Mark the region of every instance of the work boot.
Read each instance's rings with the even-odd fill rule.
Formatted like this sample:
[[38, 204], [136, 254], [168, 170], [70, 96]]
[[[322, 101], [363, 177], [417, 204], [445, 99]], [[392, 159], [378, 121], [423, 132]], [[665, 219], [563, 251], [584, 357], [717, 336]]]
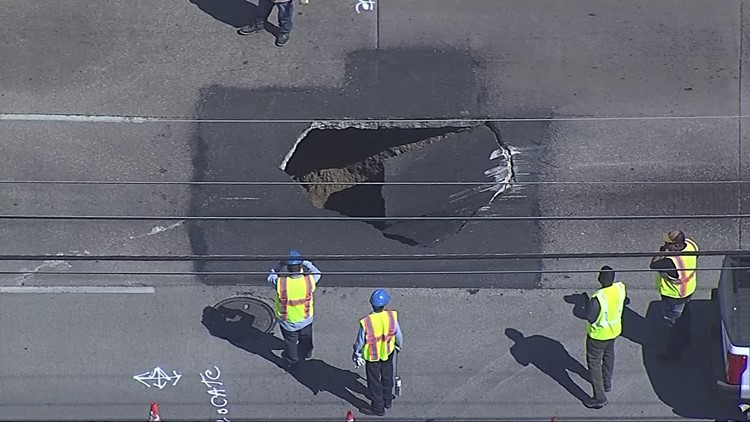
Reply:
[[246, 25], [242, 27], [237, 31], [239, 35], [243, 35], [244, 36], [259, 32], [264, 30], [264, 25], [265, 21], [255, 21], [251, 24]]
[[608, 402], [606, 398], [602, 399], [598, 399], [594, 398], [596, 399], [589, 399], [585, 401], [584, 402], [584, 406], [591, 409], [600, 409], [607, 405], [609, 403]]
[[611, 384], [605, 384], [604, 389], [605, 392], [610, 392], [612, 391], [612, 387]]
[[285, 45], [289, 40], [290, 36], [290, 32], [280, 32], [277, 37], [275, 44], [275, 45], [280, 47]]
[[313, 349], [311, 348], [306, 352], [305, 357], [306, 359], [310, 359], [311, 358], [313, 353]]
[[390, 409], [392, 406], [392, 401], [385, 401], [384, 404], [385, 409]]
[[364, 415], [381, 416], [385, 416], [385, 410], [376, 411], [371, 407], [364, 407], [358, 410]]

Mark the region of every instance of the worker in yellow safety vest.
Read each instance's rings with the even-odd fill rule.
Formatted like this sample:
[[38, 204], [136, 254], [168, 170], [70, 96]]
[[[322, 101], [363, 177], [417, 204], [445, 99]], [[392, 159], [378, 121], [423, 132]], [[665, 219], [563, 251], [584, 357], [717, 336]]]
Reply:
[[602, 408], [608, 403], [605, 392], [611, 391], [615, 356], [615, 339], [622, 333], [622, 317], [626, 296], [625, 284], [619, 281], [615, 282], [615, 272], [610, 266], [603, 266], [599, 273], [598, 280], [601, 286], [592, 296], [588, 303], [587, 310], [586, 337], [586, 359], [589, 370], [593, 392], [593, 399], [583, 403], [590, 408]]
[[[697, 286], [697, 254], [687, 255], [671, 256], [657, 255], [652, 258], [650, 268], [658, 271], [656, 278], [656, 286], [660, 293], [662, 314], [668, 330], [666, 351], [658, 354], [659, 359], [669, 361], [675, 361], [680, 359], [683, 348], [689, 344], [691, 336], [691, 329], [689, 301]], [[660, 252], [698, 252], [698, 245], [686, 236], [681, 230], [673, 230], [663, 235], [664, 245], [660, 247]]]
[[403, 343], [402, 335], [395, 310], [386, 310], [385, 306], [390, 302], [390, 297], [384, 289], [377, 289], [372, 293], [370, 300], [373, 312], [360, 320], [357, 338], [353, 347], [354, 351], [352, 357], [356, 367], [365, 365], [366, 377], [371, 404], [369, 408], [359, 409], [363, 414], [385, 416], [385, 409], [391, 408], [393, 399], [394, 375], [394, 351], [398, 351]]
[[[320, 270], [309, 261], [302, 259], [299, 252], [291, 249], [288, 260], [283, 260], [269, 271], [267, 282], [276, 288], [275, 315], [280, 327], [285, 344], [284, 358], [290, 369], [294, 369], [300, 361], [300, 355], [307, 359], [311, 358], [313, 349], [313, 334], [312, 327], [314, 312], [314, 305], [313, 294], [321, 275]], [[282, 273], [281, 269], [286, 265], [287, 271]]]

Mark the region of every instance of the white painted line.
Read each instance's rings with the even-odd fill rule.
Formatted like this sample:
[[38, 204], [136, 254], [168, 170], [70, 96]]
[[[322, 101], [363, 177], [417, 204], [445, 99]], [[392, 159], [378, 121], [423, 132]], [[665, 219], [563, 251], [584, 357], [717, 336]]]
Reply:
[[137, 286], [121, 287], [82, 286], [2, 286], [0, 289], [0, 294], [5, 293], [25, 293], [48, 294], [139, 294], [151, 294], [155, 293], [154, 287], [141, 287]]
[[97, 115], [81, 115], [59, 114], [9, 114], [0, 114], [0, 120], [15, 121], [19, 121], [70, 122], [103, 123], [142, 123], [153, 120], [148, 118], [135, 116], [119, 116]]
[[[316, 123], [316, 119], [208, 119], [188, 117], [161, 117], [139, 116], [52, 114], [0, 113], [0, 121], [80, 122], [85, 123], [151, 123], [155, 122], [170, 123], [283, 123]], [[440, 123], [529, 122], [580, 121], [589, 121], [593, 122], [606, 121], [692, 120], [721, 120], [748, 119], [750, 115], [744, 114], [736, 115], [696, 115], [674, 116], [657, 115], [651, 116], [593, 116], [506, 118], [491, 117], [487, 118], [420, 119], [363, 119], [343, 118], [335, 121], [339, 122], [362, 123], [427, 123], [431, 122]], [[331, 121], [329, 118], [323, 121]]]

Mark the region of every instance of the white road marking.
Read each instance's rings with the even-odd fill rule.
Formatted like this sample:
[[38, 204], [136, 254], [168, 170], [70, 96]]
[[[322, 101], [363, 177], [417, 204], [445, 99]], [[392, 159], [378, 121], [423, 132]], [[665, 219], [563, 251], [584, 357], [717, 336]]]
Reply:
[[123, 287], [87, 286], [0, 286], [0, 294], [5, 293], [17, 293], [48, 294], [151, 294], [155, 293], [154, 287], [145, 287], [141, 286]]
[[255, 197], [221, 197], [220, 200], [258, 200], [261, 198]]
[[159, 121], [159, 118], [154, 118], [131, 116], [86, 115], [58, 114], [26, 114], [4, 113], [0, 115], [0, 121], [4, 120], [9, 121], [33, 121], [56, 122], [73, 122], [96, 123], [142, 123], [152, 121]]
[[150, 373], [148, 372], [133, 376], [133, 379], [141, 383], [149, 388], [153, 385], [160, 390], [167, 386], [170, 381], [174, 387], [183, 376], [175, 371], [172, 371], [172, 377], [159, 367], [155, 367]]
[[[94, 115], [58, 114], [46, 114], [0, 113], [0, 121], [24, 121], [102, 123], [199, 123], [305, 123], [317, 122], [312, 119], [206, 119], [187, 117], [157, 117], [135, 116]], [[740, 114], [736, 115], [701, 115], [667, 116], [662, 115], [646, 116], [616, 116], [548, 117], [514, 118], [464, 118], [442, 119], [361, 119], [343, 118], [336, 121], [340, 122], [363, 123], [462, 123], [509, 122], [547, 122], [570, 121], [620, 121], [679, 120], [725, 120], [748, 119], [750, 115]]]

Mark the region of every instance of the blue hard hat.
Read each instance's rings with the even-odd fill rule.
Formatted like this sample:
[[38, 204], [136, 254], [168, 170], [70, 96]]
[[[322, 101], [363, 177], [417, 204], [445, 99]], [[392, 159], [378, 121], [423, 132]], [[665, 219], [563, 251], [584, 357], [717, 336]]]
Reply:
[[389, 303], [391, 298], [384, 289], [376, 289], [372, 294], [370, 300], [371, 305], [375, 307], [382, 307]]
[[287, 264], [290, 265], [299, 265], [303, 263], [300, 252], [296, 250], [290, 250], [288, 254], [289, 255], [289, 259], [287, 260]]

